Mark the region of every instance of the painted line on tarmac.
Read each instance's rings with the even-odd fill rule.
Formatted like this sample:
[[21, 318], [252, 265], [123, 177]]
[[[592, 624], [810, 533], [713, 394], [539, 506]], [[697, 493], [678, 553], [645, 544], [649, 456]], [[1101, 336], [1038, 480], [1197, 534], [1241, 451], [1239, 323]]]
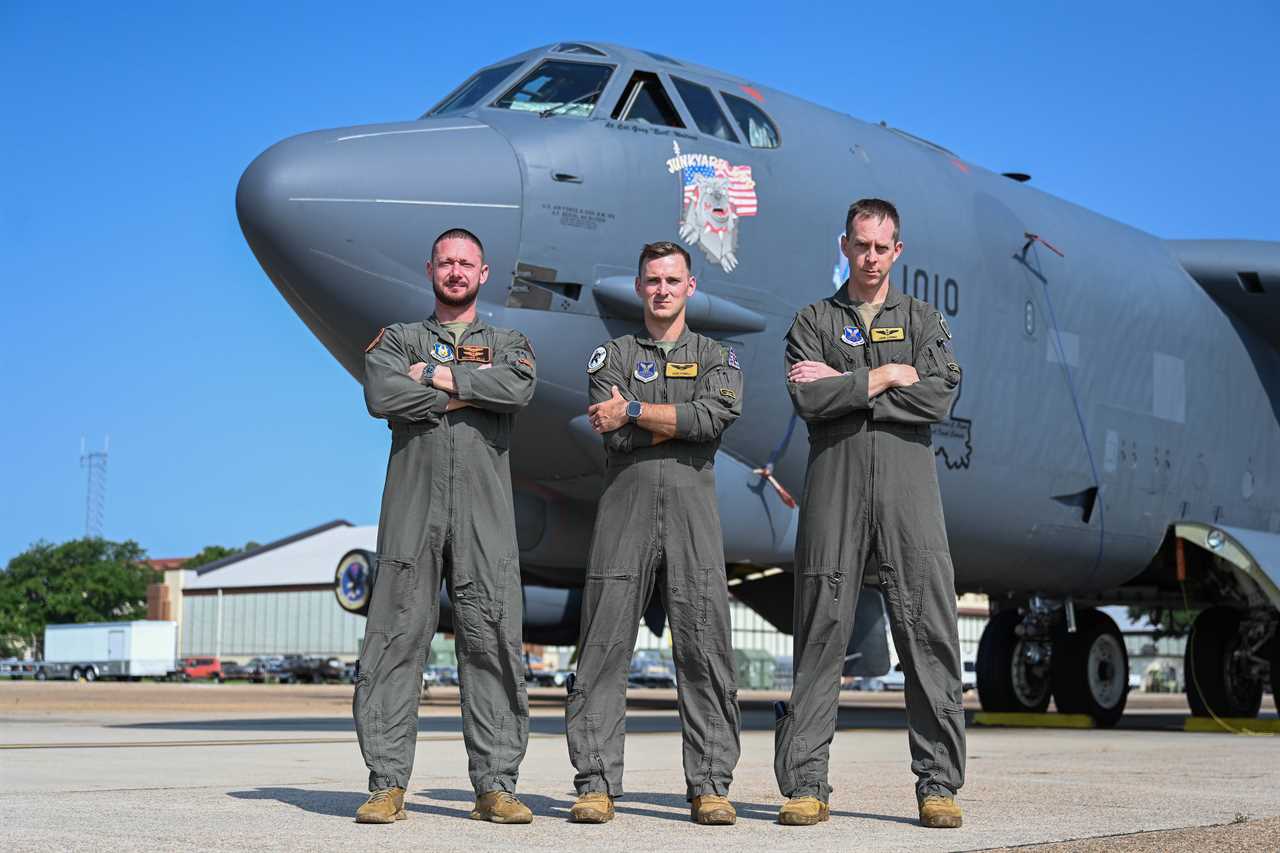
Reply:
[[979, 712], [974, 713], [973, 725], [984, 726], [1050, 728], [1090, 729], [1097, 727], [1093, 718], [1085, 714], [1041, 713], [1027, 712]]
[[1184, 723], [1184, 730], [1190, 732], [1264, 734], [1280, 734], [1280, 719], [1256, 718], [1218, 718], [1196, 717], [1187, 717]]

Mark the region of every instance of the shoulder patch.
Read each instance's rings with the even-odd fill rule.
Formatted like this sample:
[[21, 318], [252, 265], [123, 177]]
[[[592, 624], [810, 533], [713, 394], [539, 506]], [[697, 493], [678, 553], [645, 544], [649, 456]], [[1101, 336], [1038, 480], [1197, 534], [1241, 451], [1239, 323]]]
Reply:
[[729, 400], [736, 400], [736, 392], [729, 388], [721, 388], [719, 392], [721, 396]]
[[365, 348], [364, 352], [367, 353], [371, 352], [381, 341], [385, 334], [386, 328], [383, 327]]
[[602, 345], [597, 347], [592, 353], [587, 364], [587, 373], [593, 374], [604, 367], [607, 361], [607, 351], [606, 347]]
[[730, 346], [724, 346], [723, 349], [725, 364], [734, 369], [740, 370], [740, 364], [734, 348]]

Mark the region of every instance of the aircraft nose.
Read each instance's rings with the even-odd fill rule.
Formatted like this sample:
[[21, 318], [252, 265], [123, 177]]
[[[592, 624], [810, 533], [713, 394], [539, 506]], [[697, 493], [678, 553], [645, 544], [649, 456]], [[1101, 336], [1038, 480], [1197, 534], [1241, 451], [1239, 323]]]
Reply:
[[322, 342], [355, 375], [360, 376], [363, 346], [380, 325], [420, 319], [430, 312], [433, 302], [424, 268], [435, 235], [457, 226], [474, 232], [486, 246], [486, 261], [498, 280], [480, 291], [492, 314], [507, 296], [498, 271], [514, 270], [520, 231], [521, 178], [515, 155], [505, 138], [486, 125], [468, 119], [424, 121], [313, 132], [287, 139], [262, 152], [243, 173], [236, 192], [236, 211], [247, 242], [276, 287]]

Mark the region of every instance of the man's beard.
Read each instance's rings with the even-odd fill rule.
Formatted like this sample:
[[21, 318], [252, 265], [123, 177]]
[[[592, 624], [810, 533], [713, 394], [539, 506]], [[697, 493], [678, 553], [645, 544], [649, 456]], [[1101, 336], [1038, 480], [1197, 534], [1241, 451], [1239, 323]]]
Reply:
[[434, 293], [437, 301], [447, 306], [455, 308], [464, 308], [468, 307], [475, 302], [478, 296], [479, 287], [477, 286], [461, 297], [455, 297], [451, 295], [438, 284], [434, 284]]

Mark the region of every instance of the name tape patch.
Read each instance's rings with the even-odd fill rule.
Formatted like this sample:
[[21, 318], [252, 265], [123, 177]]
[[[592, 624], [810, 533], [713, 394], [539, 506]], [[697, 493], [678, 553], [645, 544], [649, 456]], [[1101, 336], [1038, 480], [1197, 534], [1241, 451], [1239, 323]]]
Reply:
[[905, 340], [905, 331], [903, 327], [887, 327], [883, 328], [872, 328], [871, 335], [872, 342], [877, 342], [901, 341]]
[[489, 346], [475, 345], [460, 345], [458, 348], [458, 358], [459, 362], [468, 362], [489, 363], [491, 360], [491, 350]]
[[665, 367], [665, 376], [669, 378], [696, 378], [698, 375], [698, 363], [672, 363], [668, 362]]

